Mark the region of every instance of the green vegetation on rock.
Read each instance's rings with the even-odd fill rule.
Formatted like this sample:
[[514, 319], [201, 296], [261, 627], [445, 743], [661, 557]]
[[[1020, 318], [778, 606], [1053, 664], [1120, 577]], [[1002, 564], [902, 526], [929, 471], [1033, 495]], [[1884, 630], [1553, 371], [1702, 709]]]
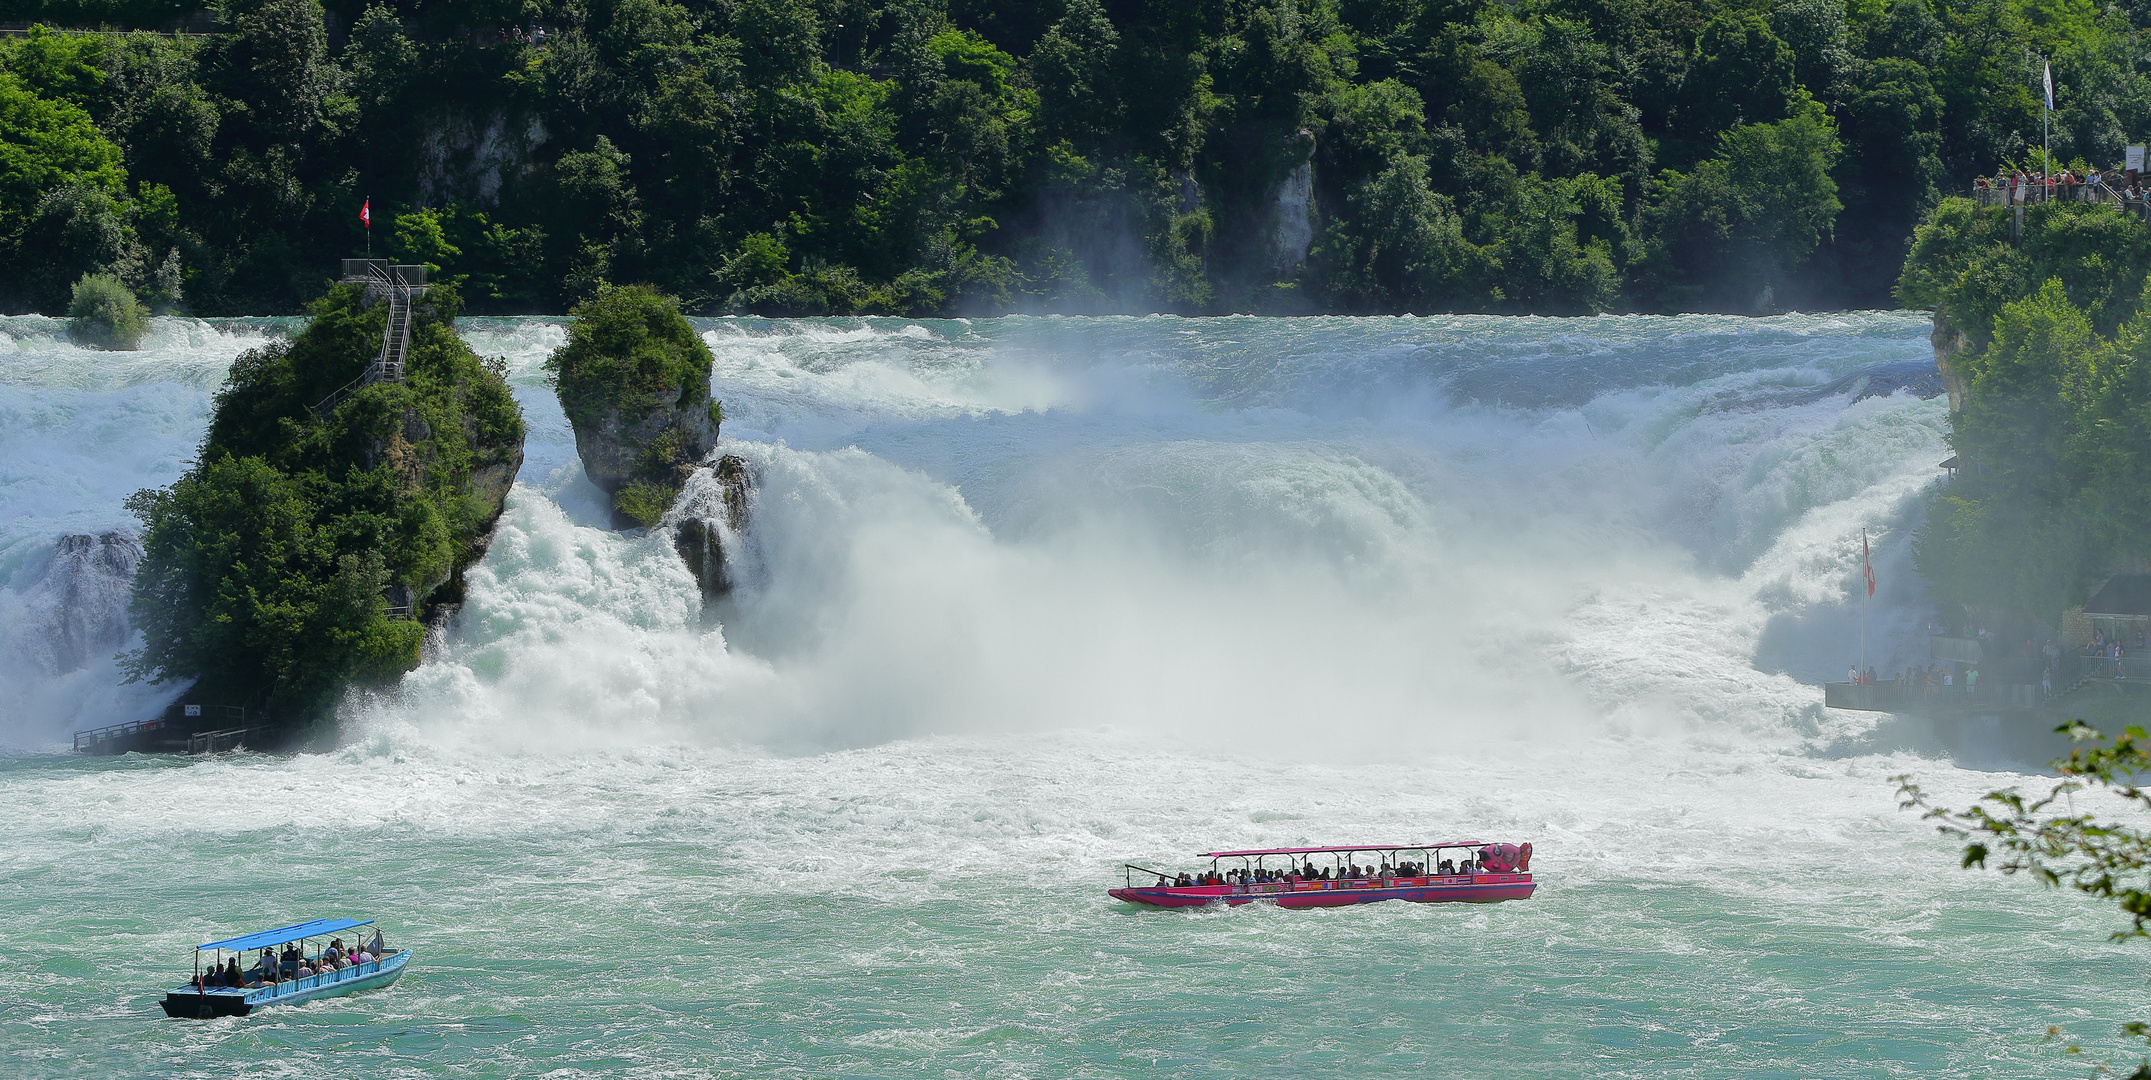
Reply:
[[613, 498], [616, 524], [655, 525], [669, 508], [693, 470], [715, 445], [723, 411], [710, 395], [712, 357], [705, 342], [681, 314], [676, 299], [642, 286], [603, 287], [592, 300], [575, 307], [566, 342], [546, 362], [563, 408], [573, 427], [587, 476]]
[[[33, 34], [1, 43], [0, 304], [57, 311], [82, 272], [113, 272], [146, 297], [164, 266], [204, 315], [294, 311], [315, 293], [314, 253], [359, 248], [358, 204], [372, 196], [376, 241], [392, 257], [433, 265], [485, 313], [561, 312], [610, 283], [649, 282], [697, 313], [958, 315], [1028, 311], [1598, 311], [1885, 305], [1911, 229], [1937, 194], [2037, 151], [2042, 113], [2034, 55], [2053, 58], [2056, 156], [2107, 166], [2151, 128], [2151, 70], [2138, 47], [2151, 8], [2036, 0], [1047, 0], [531, 0], [511, 9], [486, 0], [223, 0], [210, 37]], [[190, 10], [141, 0], [22, 0], [14, 15], [80, 26], [163, 27]], [[503, 25], [546, 26], [545, 46], [498, 38]]]
[[2151, 327], [2145, 290], [2151, 267], [2151, 228], [2109, 206], [2061, 203], [2029, 208], [2020, 242], [2009, 241], [2009, 211], [1951, 198], [1920, 229], [1898, 288], [1905, 303], [1935, 309], [1937, 351], [1953, 387], [1952, 444], [1965, 463], [1958, 479], [1939, 496], [1914, 544], [1917, 563], [1944, 601], [2024, 611], [2050, 624], [2110, 572], [2141, 567], [2151, 547]]
[[73, 342], [111, 350], [134, 350], [148, 330], [148, 315], [131, 290], [117, 278], [110, 275], [87, 274], [75, 284], [69, 309], [68, 335]]
[[658, 407], [668, 394], [684, 406], [698, 387], [706, 389], [712, 369], [712, 356], [698, 334], [681, 314], [676, 300], [644, 286], [604, 287], [593, 300], [575, 307], [565, 344], [546, 360], [545, 369], [554, 375], [560, 400], [571, 421], [594, 422], [607, 410], [627, 410], [637, 419]]
[[[360, 377], [378, 351], [387, 305], [366, 305], [357, 286], [338, 286], [311, 307], [312, 322], [295, 339], [250, 351], [234, 362], [195, 465], [169, 489], [139, 491], [127, 504], [147, 526], [131, 612], [145, 644], [126, 659], [132, 674], [160, 681], [198, 679], [195, 698], [264, 707], [286, 722], [308, 723], [325, 717], [345, 686], [384, 683], [417, 664], [427, 608], [460, 596], [461, 569], [478, 556], [522, 459], [523, 419], [500, 369], [472, 353], [452, 329], [459, 301], [452, 287], [437, 287], [419, 302], [403, 381], [360, 386], [323, 418], [315, 406]], [[392, 619], [390, 598], [409, 610]]]

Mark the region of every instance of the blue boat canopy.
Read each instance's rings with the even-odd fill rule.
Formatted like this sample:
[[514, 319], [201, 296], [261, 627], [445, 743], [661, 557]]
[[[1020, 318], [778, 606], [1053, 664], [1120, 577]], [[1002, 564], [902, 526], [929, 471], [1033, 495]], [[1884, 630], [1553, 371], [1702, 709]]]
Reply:
[[305, 938], [321, 936], [372, 924], [374, 920], [357, 920], [345, 918], [317, 920], [198, 945], [198, 951], [217, 949], [239, 951], [271, 947]]

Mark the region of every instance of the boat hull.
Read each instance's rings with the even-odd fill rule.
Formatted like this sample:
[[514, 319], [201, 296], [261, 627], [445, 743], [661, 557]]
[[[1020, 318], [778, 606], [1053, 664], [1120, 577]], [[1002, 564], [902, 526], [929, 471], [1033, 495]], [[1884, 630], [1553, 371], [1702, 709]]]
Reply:
[[403, 973], [412, 951], [403, 949], [370, 963], [327, 974], [281, 982], [276, 985], [251, 989], [211, 989], [199, 991], [190, 986], [170, 991], [161, 1003], [167, 1017], [195, 1019], [247, 1015], [259, 1008], [341, 996], [392, 985]]
[[1395, 900], [1418, 903], [1490, 903], [1530, 898], [1536, 887], [1530, 873], [1514, 874], [1481, 874], [1395, 879], [1285, 882], [1251, 885], [1134, 887], [1108, 890], [1110, 896], [1127, 902], [1161, 908], [1190, 908], [1224, 904], [1232, 907], [1261, 901], [1289, 908], [1335, 907]]

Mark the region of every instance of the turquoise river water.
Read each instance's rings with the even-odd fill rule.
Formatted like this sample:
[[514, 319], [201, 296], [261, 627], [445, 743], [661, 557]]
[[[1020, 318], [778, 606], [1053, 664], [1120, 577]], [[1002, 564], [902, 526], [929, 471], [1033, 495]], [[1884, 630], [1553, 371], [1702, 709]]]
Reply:
[[[346, 701], [347, 745], [303, 756], [74, 758], [69, 731], [154, 714], [173, 689], [124, 684], [109, 657], [62, 664], [44, 634], [58, 536], [133, 528], [122, 500], [185, 469], [227, 364], [293, 323], [161, 319], [141, 353], [76, 350], [52, 319], [0, 318], [0, 1072], [19, 1077], [761, 1077], [1726, 1076], [2089, 1075], [2046, 1031], [2125, 1057], [2117, 1025], [2142, 1014], [2144, 949], [2108, 943], [2110, 907], [1956, 866], [1951, 847], [1895, 804], [1890, 776], [1911, 770], [1947, 799], [2039, 780], [2020, 732], [1822, 710], [1820, 685], [1857, 656], [1861, 528], [1873, 538], [1881, 587], [1867, 615], [1869, 660], [1885, 671], [1921, 656], [1926, 608], [1908, 542], [1946, 451], [1943, 399], [1876, 391], [1932, 365], [1923, 316], [1872, 313], [1778, 318], [707, 320], [725, 441], [759, 477], [734, 595], [705, 618], [666, 532], [610, 533], [539, 365], [564, 334], [559, 319], [466, 319], [467, 340], [506, 361], [531, 425], [528, 459], [465, 607], [397, 692]], [[1485, 838], [1533, 842], [1539, 896], [1507, 905], [1152, 912], [1110, 901], [1123, 862], [1185, 867], [1214, 847]], [[305, 917], [374, 915], [417, 959], [393, 990], [207, 1023], [164, 1020], [155, 1000], [187, 974], [191, 944]]]

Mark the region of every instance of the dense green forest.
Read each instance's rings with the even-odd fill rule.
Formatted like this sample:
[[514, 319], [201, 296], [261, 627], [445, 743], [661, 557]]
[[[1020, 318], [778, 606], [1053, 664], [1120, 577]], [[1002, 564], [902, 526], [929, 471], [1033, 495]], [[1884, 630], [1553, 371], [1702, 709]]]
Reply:
[[[439, 267], [476, 312], [559, 312], [610, 283], [661, 287], [694, 312], [839, 313], [1756, 310], [1886, 304], [1913, 227], [1938, 195], [2039, 149], [2038, 55], [2051, 56], [2059, 88], [2055, 154], [2104, 166], [2151, 126], [2150, 4], [2051, 0], [1040, 0], [231, 0], [209, 13], [172, 0], [0, 0], [0, 20], [80, 28], [208, 28], [203, 36], [33, 33], [0, 40], [0, 307], [59, 311], [84, 272], [114, 272], [156, 304], [206, 314], [294, 312], [320, 291], [330, 260], [363, 247], [357, 211], [371, 196], [376, 250]], [[542, 46], [502, 31], [545, 27]]]
[[2019, 241], [2011, 242], [2008, 209], [1979, 209], [1967, 198], [1946, 199], [1919, 231], [1899, 289], [1906, 304], [1934, 308], [1947, 370], [1959, 387], [1962, 407], [1952, 414], [1952, 443], [1964, 463], [1958, 479], [1940, 494], [1915, 542], [1916, 562], [1944, 601], [2027, 612], [2051, 624], [2112, 571], [2140, 568], [2151, 553], [2151, 503], [2143, 494], [2151, 474], [2151, 311], [2146, 308], [2146, 280], [2151, 271], [2151, 229], [2111, 205], [2060, 203], [2029, 208]]

